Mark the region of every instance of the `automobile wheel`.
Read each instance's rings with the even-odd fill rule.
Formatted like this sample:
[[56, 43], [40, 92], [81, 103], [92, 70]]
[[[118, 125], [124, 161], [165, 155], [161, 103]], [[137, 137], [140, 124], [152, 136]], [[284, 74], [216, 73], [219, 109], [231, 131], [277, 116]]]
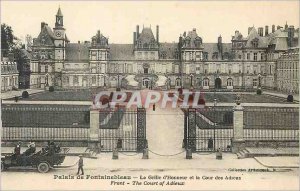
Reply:
[[47, 173], [49, 170], [50, 169], [48, 163], [44, 162], [40, 162], [42, 163], [39, 163], [37, 168], [40, 173]]

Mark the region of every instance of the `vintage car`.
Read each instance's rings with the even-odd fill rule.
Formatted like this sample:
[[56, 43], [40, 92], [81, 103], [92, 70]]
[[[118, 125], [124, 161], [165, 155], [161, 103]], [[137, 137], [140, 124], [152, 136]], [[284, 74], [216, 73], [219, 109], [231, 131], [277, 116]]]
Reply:
[[1, 171], [3, 171], [9, 168], [10, 167], [32, 167], [37, 168], [37, 170], [41, 173], [46, 173], [52, 168], [63, 163], [65, 158], [65, 154], [61, 153], [60, 149], [55, 148], [53, 152], [49, 151], [52, 149], [42, 148], [42, 150], [38, 152], [35, 152], [29, 155], [27, 155], [24, 153], [19, 155], [13, 154], [9, 154], [5, 156], [1, 156]]

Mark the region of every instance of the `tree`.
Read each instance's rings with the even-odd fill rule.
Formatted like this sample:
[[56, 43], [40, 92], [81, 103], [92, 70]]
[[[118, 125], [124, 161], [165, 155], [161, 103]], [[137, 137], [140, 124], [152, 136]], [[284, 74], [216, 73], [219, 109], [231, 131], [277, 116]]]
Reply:
[[6, 55], [10, 52], [14, 52], [15, 49], [19, 49], [21, 47], [21, 43], [19, 39], [18, 38], [14, 36], [13, 31], [11, 27], [4, 23], [2, 24], [1, 25], [1, 52], [3, 56], [8, 56]]

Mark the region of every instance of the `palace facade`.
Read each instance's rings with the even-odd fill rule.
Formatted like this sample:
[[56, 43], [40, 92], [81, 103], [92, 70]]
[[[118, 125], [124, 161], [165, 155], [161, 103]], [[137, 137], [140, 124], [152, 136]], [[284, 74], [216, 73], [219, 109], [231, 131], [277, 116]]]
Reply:
[[238, 30], [233, 34], [231, 43], [223, 43], [221, 35], [216, 39], [216, 43], [206, 43], [195, 28], [180, 35], [177, 43], [162, 43], [159, 39], [159, 25], [155, 29], [155, 36], [151, 27], [140, 28], [138, 24], [133, 34], [132, 44], [110, 44], [107, 37], [99, 31], [88, 41], [75, 43], [71, 43], [66, 34], [66, 29], [64, 28], [63, 15], [60, 7], [56, 16], [55, 28], [51, 29], [46, 22], [41, 22], [41, 31], [37, 38], [33, 38], [33, 44], [31, 48], [30, 77], [30, 88], [42, 88], [54, 86], [58, 89], [78, 89], [96, 87], [118, 87], [130, 89], [140, 89], [147, 88], [154, 89], [185, 88], [210, 89], [217, 88], [226, 90], [237, 89], [253, 90], [259, 87], [270, 89], [276, 89], [280, 83], [278, 78], [277, 63], [287, 51], [291, 50], [298, 46], [299, 30], [287, 24], [283, 27], [273, 25], [269, 33], [268, 26], [258, 28], [248, 27], [248, 34], [244, 36]]

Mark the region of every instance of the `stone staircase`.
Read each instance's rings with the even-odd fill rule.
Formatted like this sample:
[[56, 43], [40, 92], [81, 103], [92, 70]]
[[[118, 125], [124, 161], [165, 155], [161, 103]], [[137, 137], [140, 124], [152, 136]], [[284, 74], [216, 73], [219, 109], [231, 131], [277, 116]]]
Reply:
[[246, 149], [244, 149], [240, 151], [237, 153], [237, 158], [239, 159], [248, 158], [249, 153], [251, 153]]

